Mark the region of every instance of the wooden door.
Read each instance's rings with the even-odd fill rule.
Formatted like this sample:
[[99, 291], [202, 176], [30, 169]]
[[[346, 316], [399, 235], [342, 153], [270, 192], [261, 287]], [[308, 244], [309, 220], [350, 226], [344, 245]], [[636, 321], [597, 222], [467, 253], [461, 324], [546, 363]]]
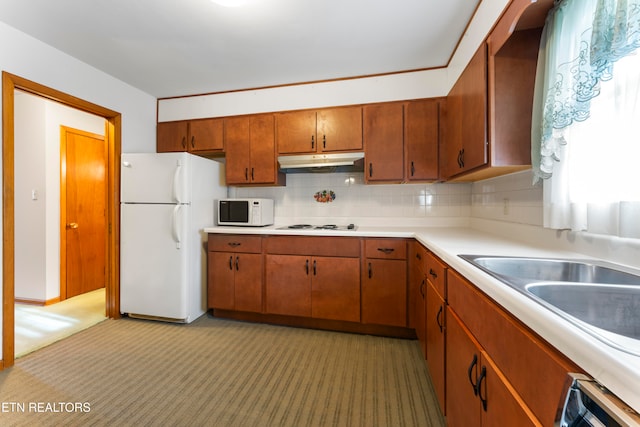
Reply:
[[462, 89], [460, 78], [454, 85], [447, 96], [446, 103], [446, 112], [443, 118], [442, 140], [440, 144], [440, 153], [439, 158], [441, 178], [446, 179], [451, 178], [462, 171], [461, 157], [462, 149]]
[[437, 292], [433, 284], [428, 280], [425, 287], [426, 299], [426, 312], [425, 316], [426, 334], [426, 350], [427, 362], [435, 392], [442, 412], [445, 413], [445, 317], [446, 309], [444, 301]]
[[208, 307], [213, 308], [233, 310], [235, 308], [234, 291], [234, 254], [227, 252], [208, 252], [208, 292], [207, 296], [208, 300]]
[[279, 154], [291, 154], [316, 152], [317, 148], [316, 127], [316, 111], [312, 110], [306, 110], [304, 111], [297, 111], [278, 114], [276, 126], [276, 136], [278, 151]]
[[464, 122], [461, 129], [463, 149], [462, 158], [462, 170], [467, 171], [486, 164], [488, 160], [487, 115], [488, 104], [487, 95], [487, 45], [483, 43], [472, 58], [462, 75], [462, 109], [461, 116]]
[[[477, 396], [475, 386], [480, 375], [481, 357], [481, 352], [478, 344], [462, 325], [459, 319], [454, 315], [452, 310], [447, 310], [446, 357], [446, 414], [448, 427], [473, 427], [482, 425], [482, 419], [480, 402]], [[508, 425], [500, 423], [497, 425]]]
[[157, 124], [157, 143], [156, 152], [179, 152], [186, 151], [187, 149], [188, 121], [177, 121], [173, 122], [161, 122]]
[[408, 181], [430, 181], [438, 179], [438, 166], [439, 128], [439, 100], [422, 100], [418, 101], [407, 102], [404, 107], [404, 140], [406, 156], [405, 174]]
[[311, 317], [311, 257], [299, 255], [278, 255], [266, 254], [265, 259], [266, 266], [265, 283], [266, 313], [307, 317]]
[[403, 145], [403, 103], [386, 103], [382, 104], [367, 105], [363, 107], [363, 129], [365, 153], [365, 169], [364, 174], [366, 182], [402, 182], [404, 178]]
[[61, 126], [61, 206], [61, 300], [104, 287], [106, 282], [106, 246], [107, 242], [106, 199], [107, 147], [103, 136]]
[[235, 276], [234, 298], [235, 300], [235, 310], [239, 311], [254, 312], [262, 312], [262, 272], [263, 274], [262, 254], [237, 253], [234, 258]]
[[362, 323], [407, 327], [406, 270], [406, 260], [372, 259], [368, 257], [365, 261], [365, 268], [363, 272], [362, 289]]
[[349, 151], [362, 150], [363, 146], [362, 119], [362, 107], [344, 107], [319, 110], [317, 113], [317, 127], [318, 151], [326, 152], [339, 151]]
[[277, 168], [275, 150], [275, 137], [274, 118], [273, 114], [260, 115], [252, 116], [250, 120], [250, 151], [251, 161], [249, 175], [251, 183], [260, 184], [272, 184], [276, 182]]
[[360, 260], [356, 258], [330, 257], [312, 257], [312, 317], [317, 318], [349, 321], [354, 322], [360, 322]]
[[224, 129], [226, 148], [226, 165], [225, 169], [226, 173], [226, 181], [228, 185], [245, 184], [250, 182], [249, 171], [250, 173], [250, 156], [251, 152], [250, 143], [250, 117], [233, 117], [225, 119]]
[[224, 147], [223, 143], [224, 139], [223, 131], [224, 129], [224, 119], [220, 118], [208, 118], [210, 119], [193, 120], [189, 122], [189, 132], [188, 151], [197, 153], [198, 152], [214, 152], [223, 151]]

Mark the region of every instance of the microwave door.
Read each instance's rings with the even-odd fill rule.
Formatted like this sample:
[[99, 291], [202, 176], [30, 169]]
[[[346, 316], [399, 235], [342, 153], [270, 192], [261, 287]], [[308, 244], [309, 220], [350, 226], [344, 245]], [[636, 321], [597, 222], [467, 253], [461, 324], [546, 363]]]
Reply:
[[249, 202], [242, 200], [224, 200], [219, 202], [219, 223], [243, 223], [245, 224], [249, 222]]

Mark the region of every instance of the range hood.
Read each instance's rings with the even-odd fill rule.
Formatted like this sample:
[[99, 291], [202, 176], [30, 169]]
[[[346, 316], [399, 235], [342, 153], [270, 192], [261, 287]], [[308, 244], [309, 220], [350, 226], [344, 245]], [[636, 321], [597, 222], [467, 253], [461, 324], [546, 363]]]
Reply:
[[349, 153], [313, 154], [302, 155], [278, 156], [278, 163], [281, 170], [286, 173], [307, 172], [349, 172], [356, 171], [360, 172], [364, 170], [364, 152], [351, 152]]

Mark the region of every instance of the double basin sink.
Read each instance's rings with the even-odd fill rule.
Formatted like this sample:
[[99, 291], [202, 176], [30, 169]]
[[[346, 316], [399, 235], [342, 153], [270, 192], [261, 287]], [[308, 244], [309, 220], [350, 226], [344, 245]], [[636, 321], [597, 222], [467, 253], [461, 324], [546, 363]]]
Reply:
[[463, 259], [530, 298], [610, 346], [634, 355], [640, 356], [640, 273], [632, 270], [624, 271], [623, 267], [601, 261], [566, 259], [472, 255], [458, 255]]

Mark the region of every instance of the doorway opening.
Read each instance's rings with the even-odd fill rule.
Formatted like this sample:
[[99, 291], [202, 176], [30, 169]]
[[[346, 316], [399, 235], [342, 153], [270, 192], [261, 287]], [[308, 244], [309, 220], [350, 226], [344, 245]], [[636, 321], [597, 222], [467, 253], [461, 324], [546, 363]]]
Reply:
[[106, 192], [104, 205], [106, 234], [104, 247], [105, 311], [106, 317], [119, 318], [119, 248], [118, 244], [119, 228], [119, 159], [121, 148], [121, 115], [116, 112], [80, 99], [56, 90], [8, 73], [2, 72], [3, 130], [3, 264], [2, 357], [2, 368], [12, 366], [15, 360], [14, 334], [15, 320], [14, 314], [15, 290], [15, 181], [14, 151], [15, 147], [14, 118], [14, 95], [16, 89], [51, 100], [66, 106], [104, 118], [105, 123], [104, 142], [106, 162], [105, 171]]

